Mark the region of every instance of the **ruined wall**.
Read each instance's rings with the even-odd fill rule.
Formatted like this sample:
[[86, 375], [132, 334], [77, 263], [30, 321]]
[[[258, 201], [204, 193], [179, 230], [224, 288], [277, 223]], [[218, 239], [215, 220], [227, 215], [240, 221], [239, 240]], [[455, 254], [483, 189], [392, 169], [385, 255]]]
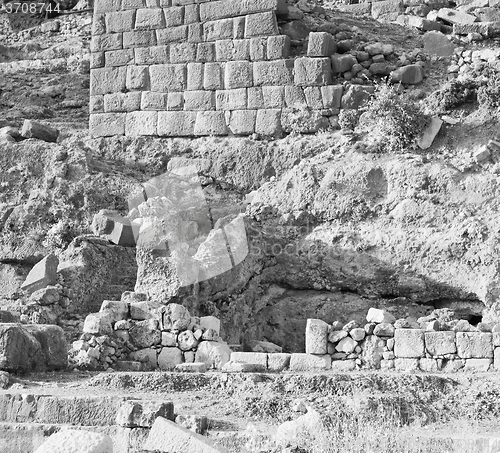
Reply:
[[252, 135], [277, 136], [297, 129], [301, 132], [314, 132], [330, 125], [329, 119], [338, 114], [340, 108], [355, 108], [369, 96], [374, 87], [354, 85], [345, 89], [340, 85], [334, 85], [334, 76], [349, 70], [357, 61], [353, 55], [337, 55], [333, 36], [325, 32], [310, 33], [307, 56], [291, 56], [290, 37], [279, 34], [277, 17], [287, 13], [286, 0], [111, 0], [97, 0], [93, 26], [91, 69], [90, 129], [92, 136], [139, 135], [164, 136]]

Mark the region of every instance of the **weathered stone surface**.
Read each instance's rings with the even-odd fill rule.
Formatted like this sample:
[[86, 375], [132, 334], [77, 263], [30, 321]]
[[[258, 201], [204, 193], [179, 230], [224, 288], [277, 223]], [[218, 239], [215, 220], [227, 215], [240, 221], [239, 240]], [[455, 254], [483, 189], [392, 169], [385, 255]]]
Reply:
[[59, 131], [58, 130], [34, 121], [25, 119], [21, 131], [21, 136], [25, 138], [34, 138], [46, 141], [47, 142], [56, 142], [59, 135]]
[[186, 330], [189, 326], [191, 322], [191, 316], [188, 310], [183, 306], [179, 304], [172, 303], [161, 309], [162, 317], [162, 324], [161, 326], [162, 330]]
[[59, 262], [58, 258], [51, 253], [40, 261], [32, 268], [21, 287], [25, 291], [30, 294], [38, 290], [57, 283], [57, 269]]
[[414, 371], [418, 371], [419, 369], [419, 359], [413, 358], [397, 358], [394, 360], [394, 364], [396, 371], [409, 372]]
[[477, 20], [476, 16], [454, 9], [446, 8], [441, 8], [437, 14], [437, 18], [441, 19], [452, 24], [458, 23], [463, 24], [470, 24], [476, 22]]
[[306, 344], [305, 352], [309, 354], [318, 354], [322, 355], [327, 353], [328, 331], [328, 324], [322, 320], [316, 319], [308, 319], [306, 326], [305, 338]]
[[169, 420], [174, 420], [174, 405], [170, 402], [151, 402], [141, 401], [141, 402], [130, 400], [122, 403], [116, 415], [116, 424], [123, 427], [132, 428], [143, 427], [148, 428], [152, 427], [157, 417], [162, 417]]
[[195, 337], [192, 331], [188, 330], [180, 333], [177, 338], [178, 347], [183, 351], [186, 351], [194, 349], [198, 344], [198, 340]]
[[492, 360], [488, 358], [476, 358], [478, 359], [470, 358], [472, 359], [467, 359], [465, 360], [465, 364], [464, 371], [473, 372], [485, 372], [489, 371], [490, 368], [492, 363]]
[[474, 358], [493, 358], [493, 348], [492, 335], [491, 333], [477, 332], [456, 332], [456, 343], [458, 356], [465, 359]]
[[364, 328], [355, 328], [350, 331], [349, 334], [354, 340], [358, 342], [363, 340], [365, 338], [366, 334]]
[[126, 247], [135, 247], [136, 243], [136, 239], [138, 234], [139, 226], [133, 224], [130, 220], [117, 215], [112, 211], [102, 210], [94, 216], [92, 227], [94, 234], [105, 238], [114, 244]]
[[383, 357], [384, 347], [384, 341], [380, 338], [374, 335], [371, 335], [366, 337], [366, 338], [362, 344], [362, 349], [361, 358], [367, 367], [376, 369], [380, 368], [380, 364]]
[[177, 415], [175, 419], [175, 423], [189, 430], [199, 434], [203, 434], [207, 430], [208, 426], [208, 421], [207, 417], [203, 416], [189, 415]]
[[374, 329], [373, 334], [380, 337], [390, 337], [394, 336], [394, 334], [395, 330], [393, 325], [388, 323], [381, 323], [376, 325]]
[[421, 83], [423, 79], [424, 73], [422, 66], [414, 64], [400, 67], [391, 73], [391, 80], [394, 82], [399, 82], [403, 84], [412, 84], [412, 85]]
[[428, 149], [432, 144], [435, 138], [439, 132], [443, 123], [441, 119], [437, 117], [433, 117], [430, 124], [426, 128], [423, 132], [422, 135], [418, 141], [418, 146], [422, 149]]
[[350, 337], [345, 337], [336, 345], [335, 350], [339, 352], [344, 352], [348, 354], [353, 352], [357, 345], [356, 341]]
[[232, 352], [230, 358], [232, 362], [246, 363], [251, 364], [255, 366], [257, 371], [264, 371], [267, 369], [268, 353], [244, 352]]
[[161, 344], [161, 332], [158, 327], [158, 321], [155, 319], [147, 319], [149, 320], [137, 321], [132, 321], [131, 326], [129, 330], [130, 337], [133, 344], [140, 348], [146, 348], [157, 345]]
[[37, 325], [24, 325], [23, 328], [37, 339], [41, 347], [41, 354], [43, 362], [43, 368], [50, 370], [63, 370], [67, 367], [68, 361], [68, 348], [64, 332], [61, 327], [54, 325], [35, 324]]
[[394, 352], [397, 358], [416, 358], [423, 357], [425, 353], [424, 344], [424, 331], [417, 329], [396, 329], [394, 336], [395, 343], [394, 348]]
[[183, 363], [183, 356], [182, 352], [179, 348], [173, 347], [163, 347], [160, 352], [158, 356], [158, 367], [162, 370], [172, 370], [179, 364]]
[[105, 300], [102, 304], [99, 312], [102, 317], [106, 317], [113, 325], [116, 321], [128, 319], [129, 315], [129, 303], [122, 301], [113, 301]]
[[285, 353], [268, 353], [267, 366], [269, 371], [273, 371], [278, 372], [285, 370], [289, 367], [290, 363], [291, 354]]
[[[158, 366], [158, 350], [151, 348], [145, 348], [140, 350], [134, 351], [129, 354], [129, 356], [132, 361], [136, 361], [142, 363], [149, 370], [156, 369]], [[166, 359], [164, 354], [163, 361], [167, 360]]]
[[348, 360], [340, 360], [332, 361], [332, 368], [331, 366], [332, 371], [341, 373], [343, 372], [347, 372], [352, 371], [356, 369], [356, 361], [352, 359]]
[[207, 364], [202, 362], [193, 362], [189, 363], [184, 363], [178, 364], [175, 366], [175, 370], [181, 372], [198, 372], [202, 373], [207, 372], [209, 368]]
[[17, 324], [0, 324], [0, 369], [5, 371], [14, 372], [26, 372], [38, 369], [43, 369], [43, 360], [41, 346], [38, 340], [31, 334]]
[[455, 332], [449, 331], [445, 331], [441, 332], [425, 332], [425, 341], [426, 351], [430, 354], [434, 356], [448, 354], [453, 354], [457, 352], [455, 341]]
[[209, 341], [204, 341], [200, 343], [196, 352], [195, 361], [200, 362], [206, 363], [210, 368], [215, 368], [219, 369], [226, 363], [230, 360], [231, 351], [227, 344], [221, 342]]
[[388, 323], [393, 324], [396, 320], [394, 316], [389, 312], [385, 310], [371, 307], [368, 311], [366, 318], [368, 323]]
[[100, 313], [90, 313], [85, 319], [83, 329], [83, 333], [106, 335], [111, 334], [113, 330], [112, 322], [107, 317]]
[[59, 432], [52, 435], [34, 452], [37, 453], [113, 453], [113, 443], [111, 438], [107, 435], [89, 431], [69, 429], [64, 429]]
[[427, 358], [421, 358], [419, 361], [419, 366], [421, 371], [435, 373], [433, 372], [438, 372], [440, 369], [437, 359]]
[[443, 33], [436, 31], [431, 31], [424, 34], [423, 38], [424, 46], [424, 50], [428, 53], [438, 56], [451, 56], [454, 52], [455, 46]]
[[305, 371], [323, 369], [331, 369], [331, 357], [328, 355], [316, 355], [300, 353], [291, 354], [290, 361], [290, 371]]
[[228, 453], [228, 450], [222, 447], [216, 446], [208, 439], [187, 429], [161, 417], [158, 417], [155, 422], [150, 432], [144, 447], [145, 451], [180, 452], [221, 453]]

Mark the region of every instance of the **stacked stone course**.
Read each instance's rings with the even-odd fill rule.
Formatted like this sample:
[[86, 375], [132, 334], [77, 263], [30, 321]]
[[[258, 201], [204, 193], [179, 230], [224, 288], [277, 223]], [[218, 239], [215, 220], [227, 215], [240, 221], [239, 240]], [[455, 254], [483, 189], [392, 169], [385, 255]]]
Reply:
[[314, 132], [330, 124], [328, 118], [338, 114], [340, 108], [355, 108], [369, 97], [373, 87], [353, 86], [345, 91], [341, 85], [333, 85], [334, 74], [349, 71], [357, 62], [354, 56], [337, 54], [333, 36], [325, 32], [310, 33], [307, 56], [292, 59], [290, 37], [279, 34], [277, 16], [287, 12], [286, 0], [220, 0], [216, 1], [186, 0], [100, 0], [96, 2], [91, 47], [91, 75], [90, 130], [93, 136], [144, 135], [167, 137], [222, 135], [252, 135], [277, 136], [297, 129], [297, 110], [306, 110], [314, 124], [303, 125], [301, 132]]

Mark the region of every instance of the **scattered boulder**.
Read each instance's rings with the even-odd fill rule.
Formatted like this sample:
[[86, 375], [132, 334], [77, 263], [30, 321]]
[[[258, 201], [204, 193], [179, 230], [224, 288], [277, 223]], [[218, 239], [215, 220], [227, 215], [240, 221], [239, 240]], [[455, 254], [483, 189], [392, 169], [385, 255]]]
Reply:
[[43, 361], [43, 367], [49, 370], [62, 370], [66, 368], [68, 364], [67, 344], [64, 331], [61, 327], [54, 325], [34, 324], [32, 325], [26, 325], [22, 327], [37, 339], [40, 344]]
[[400, 67], [391, 73], [391, 80], [394, 82], [398, 82], [407, 85], [413, 85], [421, 83], [423, 79], [424, 73], [423, 68], [419, 65], [413, 64]]
[[203, 341], [198, 347], [195, 358], [195, 362], [202, 362], [207, 364], [211, 368], [215, 368], [220, 369], [226, 363], [230, 361], [231, 351], [227, 344], [222, 342], [208, 341]]
[[366, 318], [368, 323], [378, 323], [376, 324], [385, 323], [393, 323], [397, 320], [391, 313], [385, 310], [375, 308], [371, 307], [368, 311]]
[[69, 429], [65, 429], [50, 436], [34, 453], [113, 453], [113, 443], [111, 438], [107, 435], [89, 431]]
[[417, 144], [420, 148], [424, 150], [430, 148], [435, 138], [439, 132], [443, 123], [441, 119], [437, 117], [433, 117], [429, 125], [425, 129], [422, 134]]
[[35, 337], [20, 325], [16, 324], [0, 324], [0, 369], [5, 371], [17, 373], [23, 373], [35, 370], [39, 370], [43, 369], [43, 362], [44, 358], [40, 343]]
[[59, 262], [58, 258], [54, 255], [50, 254], [37, 263], [30, 271], [21, 287], [25, 291], [30, 295], [37, 290], [45, 288], [50, 285], [52, 286], [56, 284], [58, 280], [57, 277], [57, 269]]
[[59, 131], [50, 127], [34, 121], [30, 120], [25, 120], [22, 127], [21, 132], [21, 136], [26, 139], [30, 138], [34, 138], [42, 140], [48, 142], [56, 142], [59, 135]]
[[137, 237], [139, 233], [139, 225], [134, 223], [128, 219], [121, 216], [115, 211], [102, 210], [95, 215], [92, 224], [92, 229], [95, 235], [105, 238], [114, 244], [126, 247], [135, 247]]
[[448, 39], [446, 35], [438, 31], [431, 31], [426, 33], [423, 37], [424, 47], [424, 51], [432, 55], [441, 56], [452, 56], [455, 49], [455, 45]]

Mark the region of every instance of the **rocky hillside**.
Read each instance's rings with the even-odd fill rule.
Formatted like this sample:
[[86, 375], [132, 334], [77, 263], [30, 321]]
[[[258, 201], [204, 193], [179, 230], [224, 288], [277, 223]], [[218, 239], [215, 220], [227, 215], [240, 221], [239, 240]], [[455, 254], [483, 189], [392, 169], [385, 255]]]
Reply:
[[[272, 142], [264, 137], [176, 139], [129, 138], [91, 139], [87, 132], [91, 12], [72, 12], [51, 20], [21, 24], [6, 12], [0, 14], [0, 120], [0, 212], [0, 306], [17, 314], [29, 313], [29, 298], [19, 288], [31, 266], [52, 251], [60, 258], [60, 285], [67, 291], [68, 307], [57, 313], [54, 323], [77, 326], [81, 317], [99, 308], [101, 302], [134, 288], [137, 270], [133, 263], [134, 250], [93, 237], [91, 226], [94, 215], [104, 208], [127, 216], [129, 207], [127, 199], [151, 178], [186, 164], [197, 166], [215, 225], [225, 225], [227, 214], [243, 213], [250, 254], [229, 272], [182, 289], [175, 278], [158, 275], [158, 288], [202, 315], [220, 315], [227, 342], [238, 345], [252, 339], [273, 341], [288, 351], [302, 351], [305, 320], [315, 316], [330, 322], [362, 318], [370, 306], [386, 307], [398, 317], [423, 315], [436, 308], [452, 308], [457, 316], [475, 322], [499, 319], [500, 272], [497, 265], [500, 179], [496, 141], [498, 101], [495, 83], [500, 53], [495, 38], [497, 8], [484, 2], [463, 5], [454, 12], [475, 27], [458, 27], [445, 13], [452, 3], [409, 5], [391, 0], [378, 2], [385, 12], [366, 11], [366, 4], [349, 5], [302, 1], [289, 3], [289, 16], [280, 23], [281, 32], [289, 35], [296, 50], [306, 45], [309, 31], [329, 31], [344, 54], [355, 56], [357, 67], [353, 65], [339, 76], [338, 84], [371, 83], [381, 87], [396, 69], [416, 65], [422, 68], [425, 77], [392, 90], [361, 119], [340, 115], [327, 129], [311, 134], [293, 133]], [[56, 144], [19, 136], [24, 119], [35, 120], [60, 130]], [[439, 132], [427, 149], [414, 145], [433, 117], [439, 119]], [[412, 105], [423, 122], [400, 125]]]

